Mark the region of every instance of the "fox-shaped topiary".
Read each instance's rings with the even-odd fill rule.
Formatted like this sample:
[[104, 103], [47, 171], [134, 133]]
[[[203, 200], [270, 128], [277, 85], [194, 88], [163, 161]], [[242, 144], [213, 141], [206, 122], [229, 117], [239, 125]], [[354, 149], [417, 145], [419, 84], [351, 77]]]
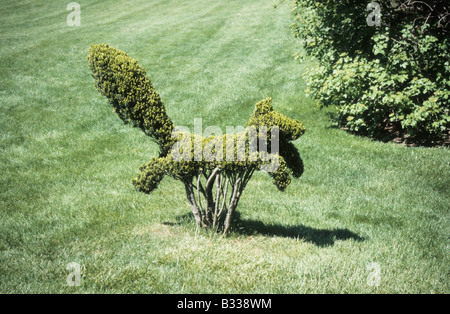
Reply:
[[88, 57], [89, 64], [97, 84], [97, 88], [108, 100], [121, 119], [138, 127], [157, 142], [160, 149], [160, 155], [141, 167], [141, 173], [132, 181], [139, 191], [150, 193], [156, 189], [163, 178], [168, 175], [183, 182], [192, 211], [198, 226], [215, 228], [226, 234], [230, 229], [233, 215], [243, 191], [255, 171], [262, 170], [267, 171], [272, 177], [275, 185], [282, 191], [291, 183], [291, 176], [298, 178], [303, 174], [303, 164], [299, 154], [292, 142], [304, 134], [305, 129], [300, 121], [291, 119], [273, 110], [272, 101], [268, 98], [257, 103], [244, 131], [238, 133], [204, 138], [186, 131], [179, 131], [168, 116], [159, 96], [153, 87], [145, 72], [138, 64], [136, 60], [127, 56], [124, 52], [104, 44], [91, 46]]

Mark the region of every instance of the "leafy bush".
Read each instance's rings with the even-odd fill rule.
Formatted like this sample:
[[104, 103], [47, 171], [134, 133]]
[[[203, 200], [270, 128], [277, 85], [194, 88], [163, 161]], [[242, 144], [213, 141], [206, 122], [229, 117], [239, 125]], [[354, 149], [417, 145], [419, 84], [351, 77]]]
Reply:
[[437, 141], [444, 139], [449, 134], [450, 118], [449, 114], [450, 80], [450, 55], [449, 24], [450, 20], [449, 5], [447, 1], [401, 1], [381, 0], [376, 2], [380, 5], [381, 21], [380, 27], [368, 26], [368, 17], [371, 12], [366, 10], [368, 2], [352, 0], [328, 1], [296, 0], [295, 5], [295, 19], [292, 25], [295, 35], [302, 40], [305, 53], [317, 59], [320, 66], [307, 73], [308, 93], [318, 99], [323, 106], [337, 106], [337, 122], [351, 131], [371, 136], [379, 136], [389, 127], [393, 127], [413, 137]]
[[138, 65], [136, 60], [129, 57], [123, 52], [107, 45], [92, 45], [88, 57], [89, 63], [99, 91], [108, 98], [116, 113], [126, 122], [130, 122], [141, 129], [158, 143], [161, 150], [159, 156], [140, 167], [141, 173], [132, 181], [138, 190], [145, 193], [152, 193], [167, 174], [184, 183], [187, 197], [198, 226], [220, 230], [225, 234], [230, 230], [232, 218], [244, 189], [255, 171], [266, 170], [272, 177], [274, 183], [281, 192], [291, 183], [291, 177], [299, 178], [303, 172], [303, 163], [297, 150], [291, 142], [299, 138], [306, 131], [300, 121], [291, 119], [273, 110], [270, 97], [256, 104], [245, 131], [235, 134], [227, 134], [223, 136], [211, 136], [206, 138], [186, 131], [181, 131], [176, 128], [167, 115], [159, 96], [155, 91], [144, 70]]

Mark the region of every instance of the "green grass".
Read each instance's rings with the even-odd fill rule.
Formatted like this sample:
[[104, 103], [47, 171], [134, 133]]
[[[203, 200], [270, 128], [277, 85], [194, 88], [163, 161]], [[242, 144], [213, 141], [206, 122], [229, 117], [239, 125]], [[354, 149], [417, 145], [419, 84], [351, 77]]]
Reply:
[[[2, 0], [0, 7], [0, 293], [418, 293], [449, 293], [449, 252], [450, 156], [448, 148], [409, 148], [353, 136], [333, 127], [326, 110], [322, 111], [304, 94], [305, 84], [301, 74], [310, 64], [296, 64], [292, 55], [300, 50], [289, 30], [290, 11], [288, 5], [273, 9], [271, 0], [187, 1], [81, 1], [81, 27], [67, 27], [65, 2]], [[166, 178], [159, 189], [149, 196], [135, 191], [131, 183], [140, 166], [158, 153], [156, 146], [137, 129], [122, 124], [96, 90], [89, 72], [86, 56], [91, 43], [108, 43], [139, 59], [162, 97], [169, 115], [176, 124], [193, 127], [194, 118], [203, 118], [203, 125], [236, 126], [245, 124], [256, 102], [268, 96], [272, 96], [276, 110], [304, 122], [308, 132], [296, 143], [305, 165], [305, 174], [283, 193], [277, 191], [266, 174], [258, 172], [247, 188], [239, 205], [240, 219], [231, 235], [225, 238], [205, 232], [196, 232], [181, 183]], [[81, 264], [81, 287], [70, 287], [66, 284], [67, 266], [71, 261]], [[374, 261], [380, 265], [380, 284], [377, 288], [366, 283], [372, 272], [367, 266]]]

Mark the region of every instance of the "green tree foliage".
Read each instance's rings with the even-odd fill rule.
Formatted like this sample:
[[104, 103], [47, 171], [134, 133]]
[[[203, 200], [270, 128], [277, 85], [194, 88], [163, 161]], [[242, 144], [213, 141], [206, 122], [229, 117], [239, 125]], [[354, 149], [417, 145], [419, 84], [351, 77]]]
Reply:
[[92, 45], [89, 53], [88, 60], [99, 91], [108, 98], [115, 111], [121, 119], [138, 127], [158, 143], [160, 150], [159, 157], [155, 157], [149, 162], [141, 166], [139, 175], [132, 181], [139, 191], [149, 194], [156, 189], [165, 176], [170, 176], [184, 183], [187, 197], [198, 226], [220, 230], [226, 233], [230, 230], [232, 218], [244, 189], [255, 171], [263, 170], [270, 174], [276, 187], [283, 192], [291, 182], [291, 177], [298, 178], [303, 172], [303, 164], [299, 154], [292, 142], [304, 134], [305, 129], [300, 121], [291, 119], [275, 111], [272, 105], [272, 100], [268, 98], [257, 103], [245, 130], [234, 134], [227, 134], [223, 136], [212, 136], [204, 138], [200, 135], [178, 130], [167, 115], [164, 106], [143, 69], [138, 65], [137, 60], [131, 58], [121, 51], [106, 45]]
[[302, 40], [305, 54], [318, 60], [319, 66], [307, 73], [308, 93], [318, 99], [323, 106], [336, 106], [338, 123], [352, 131], [371, 136], [378, 136], [389, 127], [393, 127], [410, 136], [438, 142], [448, 136], [450, 123], [449, 111], [450, 85], [450, 40], [449, 36], [450, 8], [449, 2], [440, 0], [422, 1], [400, 1], [382, 0], [376, 1], [380, 9], [380, 26], [370, 26], [368, 22], [376, 12], [367, 9], [369, 2], [356, 0], [330, 1], [296, 0], [294, 12], [295, 18], [292, 27], [296, 36]]

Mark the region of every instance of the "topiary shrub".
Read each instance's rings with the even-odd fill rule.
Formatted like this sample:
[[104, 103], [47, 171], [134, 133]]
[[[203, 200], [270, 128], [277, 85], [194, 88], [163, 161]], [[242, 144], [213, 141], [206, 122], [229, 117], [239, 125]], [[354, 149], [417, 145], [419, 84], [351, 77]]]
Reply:
[[404, 1], [378, 0], [380, 24], [375, 27], [368, 22], [374, 13], [368, 9], [369, 2], [353, 0], [329, 1], [297, 0], [295, 4], [295, 19], [293, 25], [295, 35], [302, 40], [305, 54], [318, 60], [318, 67], [307, 73], [308, 93], [318, 99], [323, 106], [334, 106], [337, 110], [336, 119], [339, 125], [359, 134], [380, 138], [387, 135], [385, 131], [395, 129], [404, 137], [430, 144], [440, 144], [449, 136], [450, 124], [450, 38], [449, 34], [450, 8], [449, 2], [440, 0], [420, 1]]
[[255, 171], [267, 171], [278, 189], [282, 192], [291, 182], [291, 177], [298, 178], [303, 174], [303, 164], [299, 154], [292, 142], [305, 133], [305, 127], [297, 120], [291, 119], [273, 110], [272, 100], [268, 98], [257, 103], [246, 127], [242, 132], [220, 136], [203, 137], [175, 127], [167, 115], [159, 96], [155, 91], [145, 72], [138, 64], [136, 60], [129, 57], [123, 52], [107, 45], [92, 45], [89, 53], [88, 60], [99, 91], [108, 98], [115, 111], [121, 119], [138, 127], [158, 143], [160, 150], [159, 157], [155, 157], [140, 167], [140, 174], [132, 181], [139, 191], [149, 194], [154, 191], [165, 176], [169, 176], [178, 180], [184, 184], [188, 201], [198, 226], [204, 228], [212, 228], [225, 234], [229, 232], [232, 222], [232, 218], [244, 190]]

